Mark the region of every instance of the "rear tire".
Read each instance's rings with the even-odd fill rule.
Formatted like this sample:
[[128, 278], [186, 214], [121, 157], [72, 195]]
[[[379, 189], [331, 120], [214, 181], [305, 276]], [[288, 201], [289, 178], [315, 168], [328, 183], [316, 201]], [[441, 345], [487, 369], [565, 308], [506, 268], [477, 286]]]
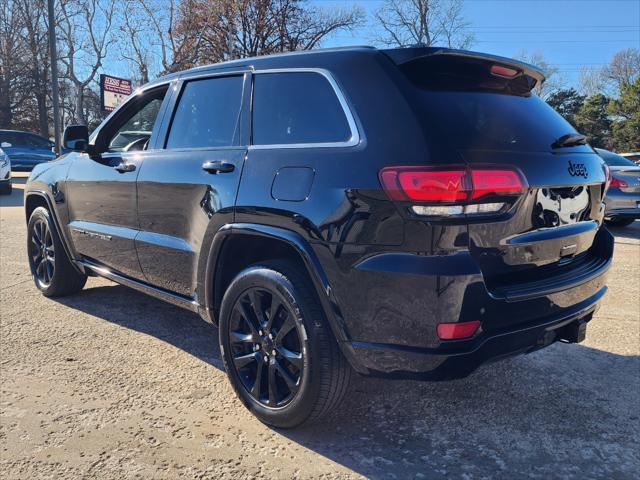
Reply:
[[272, 261], [249, 267], [237, 275], [228, 288], [222, 301], [219, 330], [221, 352], [229, 380], [241, 401], [259, 420], [274, 427], [291, 428], [321, 418], [334, 409], [342, 399], [349, 383], [352, 372], [333, 335], [306, 272], [289, 261]]
[[631, 219], [625, 218], [617, 218], [616, 217], [609, 219], [605, 220], [605, 223], [610, 226], [617, 227], [625, 227], [630, 225], [636, 220], [632, 218]]
[[37, 207], [32, 213], [28, 222], [27, 235], [27, 248], [29, 264], [35, 285], [45, 296], [50, 297], [64, 296], [78, 292], [83, 288], [86, 282], [87, 276], [79, 272], [72, 264], [65, 251], [51, 218], [50, 212], [45, 207]]

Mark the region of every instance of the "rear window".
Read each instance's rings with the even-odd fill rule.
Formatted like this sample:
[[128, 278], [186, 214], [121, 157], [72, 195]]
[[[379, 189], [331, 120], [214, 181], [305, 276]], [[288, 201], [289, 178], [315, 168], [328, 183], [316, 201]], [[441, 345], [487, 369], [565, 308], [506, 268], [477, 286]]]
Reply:
[[490, 74], [492, 62], [455, 58], [439, 58], [435, 57], [411, 62], [401, 66], [401, 70], [411, 82], [411, 101], [423, 122], [427, 137], [442, 139], [458, 149], [487, 149], [525, 151], [550, 151], [553, 143], [560, 137], [569, 133], [575, 133], [575, 129], [554, 110], [538, 97], [530, 92], [537, 81], [526, 75], [519, 75], [511, 80]]
[[351, 131], [344, 111], [331, 84], [323, 75], [313, 72], [291, 72], [289, 73], [272, 73], [256, 75], [254, 81], [253, 108], [253, 144], [261, 145], [300, 144], [346, 142], [351, 138]]
[[633, 167], [637, 165], [632, 161], [626, 158], [608, 151], [597, 149], [597, 152], [607, 165], [612, 166], [631, 166]]

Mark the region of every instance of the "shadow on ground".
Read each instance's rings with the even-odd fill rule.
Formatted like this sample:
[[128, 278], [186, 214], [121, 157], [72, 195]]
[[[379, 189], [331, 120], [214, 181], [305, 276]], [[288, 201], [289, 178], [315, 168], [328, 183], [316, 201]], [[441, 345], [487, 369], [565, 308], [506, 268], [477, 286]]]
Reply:
[[640, 239], [640, 221], [636, 220], [635, 222], [628, 226], [624, 227], [615, 227], [607, 226], [607, 229], [618, 239]]
[[[640, 464], [637, 450], [640, 397], [640, 357], [618, 355], [585, 346], [557, 344], [537, 353], [485, 366], [468, 378], [451, 382], [429, 383], [373, 379], [357, 377], [351, 385], [344, 404], [324, 422], [297, 430], [279, 431], [281, 435], [359, 473], [371, 478], [460, 478], [466, 475], [496, 478], [515, 478], [527, 476], [577, 478], [633, 478]], [[193, 314], [121, 286], [103, 286], [88, 289], [77, 295], [57, 301], [113, 323], [164, 340], [220, 370], [222, 365], [217, 344], [217, 329]]]

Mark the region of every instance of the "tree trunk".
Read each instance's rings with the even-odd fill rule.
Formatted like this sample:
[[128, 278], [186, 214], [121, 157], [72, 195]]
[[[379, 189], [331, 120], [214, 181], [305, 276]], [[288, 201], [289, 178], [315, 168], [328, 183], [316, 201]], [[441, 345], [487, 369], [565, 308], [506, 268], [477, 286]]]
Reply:
[[86, 121], [84, 109], [84, 87], [81, 85], [76, 85], [76, 94], [74, 123], [80, 125], [86, 125]]
[[9, 94], [10, 90], [10, 82], [8, 78], [4, 76], [0, 79], [0, 125], [3, 128], [10, 128], [12, 125], [13, 116], [12, 118], [11, 100]]

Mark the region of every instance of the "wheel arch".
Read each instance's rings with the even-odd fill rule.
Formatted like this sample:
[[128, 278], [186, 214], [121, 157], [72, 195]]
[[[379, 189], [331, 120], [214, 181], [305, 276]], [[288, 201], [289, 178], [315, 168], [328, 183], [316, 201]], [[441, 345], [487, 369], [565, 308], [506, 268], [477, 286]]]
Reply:
[[77, 264], [71, 250], [64, 230], [61, 226], [55, 209], [52, 201], [46, 192], [38, 190], [30, 190], [25, 193], [25, 201], [24, 199], [26, 223], [28, 223], [32, 213], [37, 207], [44, 207], [48, 210], [53, 222], [53, 227], [60, 240], [67, 255], [75, 269], [81, 273], [85, 273], [83, 268]]
[[[283, 228], [257, 224], [238, 223], [224, 225], [214, 236], [207, 260], [207, 266], [204, 279], [200, 282], [204, 287], [204, 306], [206, 310], [202, 315], [210, 322], [216, 324], [220, 309], [220, 303], [226, 287], [239, 271], [256, 262], [285, 257], [299, 264], [309, 276], [334, 336], [346, 357], [355, 369], [364, 373], [357, 363], [351, 351], [351, 344], [340, 309], [332, 292], [331, 286], [319, 260], [309, 243], [297, 233]], [[239, 257], [238, 252], [244, 253]]]

